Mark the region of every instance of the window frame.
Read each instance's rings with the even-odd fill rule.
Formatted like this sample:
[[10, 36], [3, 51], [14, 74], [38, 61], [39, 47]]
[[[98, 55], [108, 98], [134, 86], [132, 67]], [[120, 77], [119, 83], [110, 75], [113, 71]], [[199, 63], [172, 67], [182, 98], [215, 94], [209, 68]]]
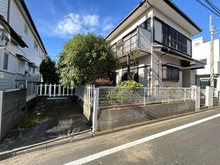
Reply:
[[168, 65], [162, 65], [162, 81], [174, 81], [178, 82], [180, 78], [180, 70], [181, 70], [180, 68]]
[[34, 48], [38, 53], [38, 45], [36, 41], [34, 41]]
[[28, 34], [28, 27], [25, 23], [24, 25], [24, 32], [27, 36]]
[[[5, 52], [4, 51], [3, 60], [3, 68], [4, 70], [8, 70], [8, 69], [9, 63], [8, 65], [9, 61], [9, 53]], [[6, 59], [7, 59], [7, 60], [6, 61]]]

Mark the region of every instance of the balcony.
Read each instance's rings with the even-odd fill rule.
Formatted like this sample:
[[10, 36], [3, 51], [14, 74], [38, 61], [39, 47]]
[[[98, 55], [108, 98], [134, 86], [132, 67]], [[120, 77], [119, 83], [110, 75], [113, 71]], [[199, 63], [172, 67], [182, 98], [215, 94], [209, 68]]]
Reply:
[[126, 36], [113, 45], [113, 52], [116, 53], [117, 57], [120, 58], [121, 58], [129, 54], [133, 54], [136, 52], [138, 52], [138, 56], [142, 56], [147, 54], [145, 53], [150, 53], [151, 51], [151, 32], [141, 27], [137, 27], [137, 29]]

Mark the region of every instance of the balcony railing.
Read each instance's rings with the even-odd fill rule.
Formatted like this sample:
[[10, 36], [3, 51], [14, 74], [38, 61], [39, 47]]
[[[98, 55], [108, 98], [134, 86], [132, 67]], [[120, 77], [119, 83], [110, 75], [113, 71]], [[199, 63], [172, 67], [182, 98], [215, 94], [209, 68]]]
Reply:
[[126, 55], [130, 53], [135, 50], [139, 50], [138, 49], [143, 52], [151, 52], [151, 32], [141, 27], [137, 27], [136, 31], [134, 32], [133, 32], [126, 37], [125, 37], [120, 40], [115, 44], [113, 46], [113, 52], [115, 52], [116, 53], [118, 57], [120, 57], [124, 55]]

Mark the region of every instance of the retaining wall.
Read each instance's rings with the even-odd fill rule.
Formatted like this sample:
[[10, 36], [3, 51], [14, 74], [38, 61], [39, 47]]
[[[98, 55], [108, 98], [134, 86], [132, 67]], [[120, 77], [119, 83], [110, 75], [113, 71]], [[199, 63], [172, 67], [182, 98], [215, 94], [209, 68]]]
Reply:
[[54, 97], [42, 96], [38, 96], [36, 99], [38, 105], [42, 104], [47, 106], [47, 107], [51, 106], [62, 105], [72, 104], [77, 102], [77, 97], [75, 96], [59, 97]]
[[131, 124], [138, 123], [145, 121], [172, 116], [195, 111], [195, 101], [185, 101], [180, 102], [176, 102], [159, 104], [158, 104], [142, 106], [137, 106], [120, 108], [120, 107], [112, 109], [110, 108], [102, 110], [99, 110], [98, 119], [98, 123], [97, 128], [99, 131], [103, 130], [110, 129]]
[[4, 91], [0, 91], [0, 141], [2, 141], [7, 135], [13, 127], [14, 127], [24, 118], [26, 110], [26, 89], [21, 89], [17, 90], [13, 90], [9, 91], [2, 92]]

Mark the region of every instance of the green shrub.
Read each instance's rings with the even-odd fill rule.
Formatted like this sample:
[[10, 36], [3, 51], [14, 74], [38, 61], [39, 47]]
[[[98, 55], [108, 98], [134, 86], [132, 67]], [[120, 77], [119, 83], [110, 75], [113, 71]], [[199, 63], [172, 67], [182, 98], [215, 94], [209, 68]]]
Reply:
[[137, 83], [136, 81], [132, 80], [125, 80], [127, 81], [123, 81], [116, 86], [119, 87], [124, 87], [135, 88], [139, 88], [143, 87], [143, 84]]

